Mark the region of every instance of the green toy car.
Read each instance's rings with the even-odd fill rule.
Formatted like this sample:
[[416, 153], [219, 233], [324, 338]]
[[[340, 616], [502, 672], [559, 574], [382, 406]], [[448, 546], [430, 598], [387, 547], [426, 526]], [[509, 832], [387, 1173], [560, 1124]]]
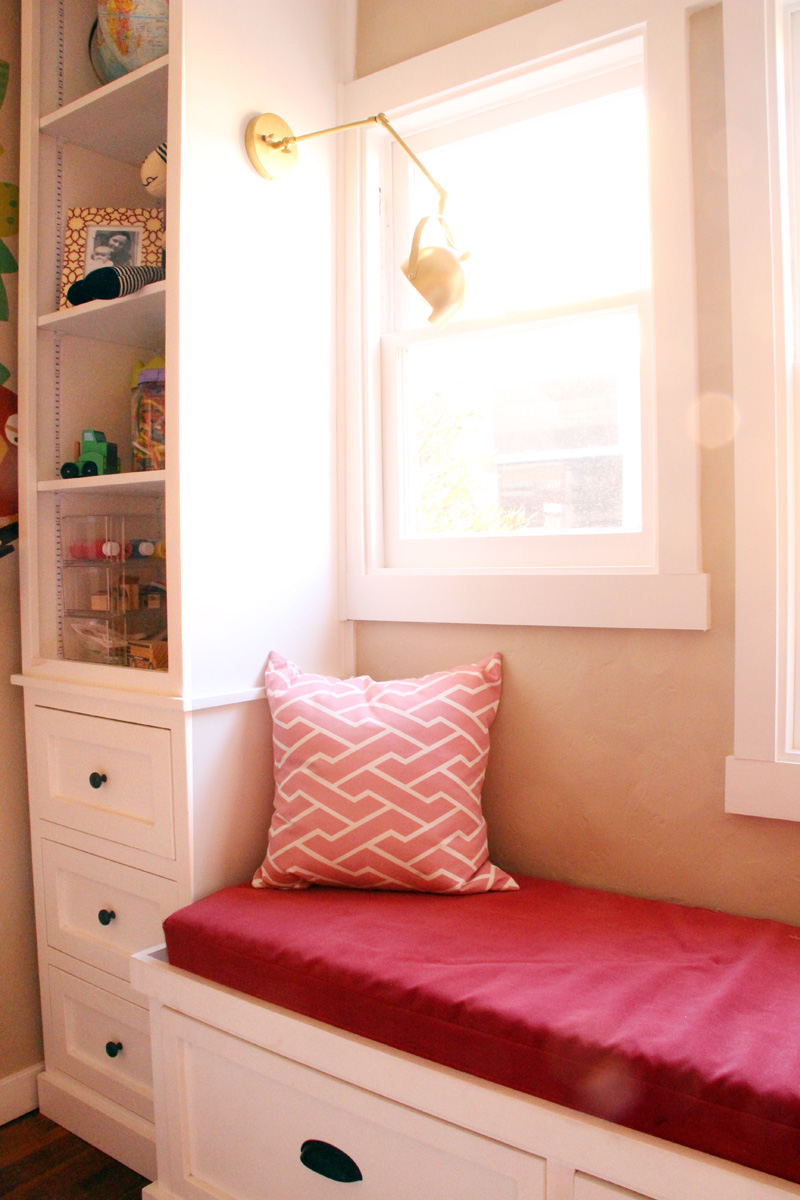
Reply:
[[86, 477], [118, 473], [120, 469], [117, 443], [108, 442], [104, 433], [96, 430], [83, 430], [80, 444], [76, 443], [77, 461], [66, 462], [61, 466], [60, 473], [62, 478], [68, 479], [82, 476]]

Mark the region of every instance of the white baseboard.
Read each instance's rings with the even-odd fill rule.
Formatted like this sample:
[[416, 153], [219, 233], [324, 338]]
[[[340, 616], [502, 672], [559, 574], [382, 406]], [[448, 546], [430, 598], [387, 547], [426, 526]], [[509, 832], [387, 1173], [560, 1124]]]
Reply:
[[15, 1074], [0, 1079], [0, 1126], [37, 1108], [38, 1104], [37, 1077], [44, 1070], [44, 1063], [38, 1063]]
[[156, 1176], [155, 1130], [152, 1123], [57, 1070], [46, 1070], [39, 1079], [40, 1112], [74, 1134], [150, 1180]]

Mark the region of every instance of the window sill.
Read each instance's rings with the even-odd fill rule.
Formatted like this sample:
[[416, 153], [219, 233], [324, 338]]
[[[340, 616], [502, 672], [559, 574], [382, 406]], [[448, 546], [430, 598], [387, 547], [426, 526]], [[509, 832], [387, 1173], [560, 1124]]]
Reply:
[[800, 821], [800, 763], [747, 759], [731, 756], [726, 759], [725, 811], [729, 813], [795, 821]]
[[567, 575], [448, 572], [429, 573], [384, 569], [349, 577], [346, 619], [404, 622], [424, 622], [496, 625], [703, 630], [710, 628], [710, 577], [704, 574], [660, 575], [587, 574]]

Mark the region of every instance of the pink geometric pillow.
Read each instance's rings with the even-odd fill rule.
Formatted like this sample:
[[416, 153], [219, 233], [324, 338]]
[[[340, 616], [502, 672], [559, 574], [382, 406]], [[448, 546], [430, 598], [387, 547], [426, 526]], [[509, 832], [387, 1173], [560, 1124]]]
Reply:
[[304, 888], [313, 883], [352, 888], [453, 893], [517, 890], [513, 879], [488, 861], [487, 834], [480, 801], [489, 748], [489, 730], [498, 708], [501, 684], [501, 656], [415, 679], [379, 683], [365, 676], [345, 680], [303, 673], [294, 665], [272, 652], [266, 668], [266, 687], [273, 724], [275, 802], [266, 858], [253, 880], [253, 887]]

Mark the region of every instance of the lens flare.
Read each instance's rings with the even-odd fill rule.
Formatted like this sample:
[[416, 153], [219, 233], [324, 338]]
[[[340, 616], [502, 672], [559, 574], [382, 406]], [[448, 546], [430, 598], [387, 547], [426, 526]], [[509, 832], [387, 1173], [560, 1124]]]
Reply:
[[688, 421], [690, 435], [696, 443], [706, 449], [717, 449], [732, 442], [740, 421], [740, 414], [732, 396], [721, 392], [710, 392], [700, 395], [690, 408]]

